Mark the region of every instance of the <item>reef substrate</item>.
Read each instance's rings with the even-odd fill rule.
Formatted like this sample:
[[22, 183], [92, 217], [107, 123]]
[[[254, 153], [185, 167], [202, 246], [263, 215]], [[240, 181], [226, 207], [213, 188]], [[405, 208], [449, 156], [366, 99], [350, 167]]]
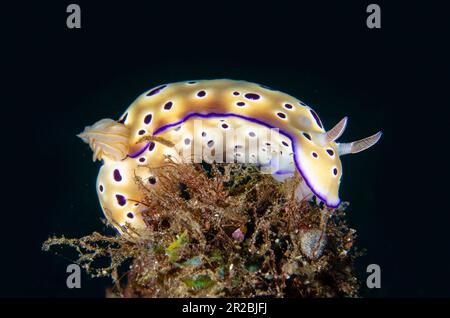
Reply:
[[106, 293], [108, 297], [345, 297], [358, 297], [359, 283], [355, 275], [354, 260], [363, 253], [354, 247], [355, 231], [346, 224], [345, 213], [348, 203], [343, 203], [336, 209], [329, 209], [315, 199], [299, 202], [295, 198], [295, 190], [302, 177], [298, 173], [281, 184], [273, 179], [271, 175], [263, 174], [253, 165], [230, 164], [180, 164], [168, 163], [161, 167], [151, 169], [161, 186], [156, 189], [147, 186], [143, 179], [135, 178], [147, 198], [142, 204], [147, 207], [142, 211], [147, 227], [144, 232], [136, 233], [131, 227], [124, 227], [124, 235], [109, 236], [95, 232], [82, 238], [53, 237], [44, 242], [43, 249], [73, 247], [79, 253], [75, 261], [94, 277], [110, 276], [113, 283]]

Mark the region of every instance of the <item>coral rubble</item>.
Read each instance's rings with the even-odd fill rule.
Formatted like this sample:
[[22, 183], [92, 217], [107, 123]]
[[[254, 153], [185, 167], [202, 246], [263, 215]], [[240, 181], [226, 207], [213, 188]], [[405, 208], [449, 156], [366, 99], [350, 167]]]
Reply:
[[[359, 283], [354, 274], [354, 261], [361, 253], [353, 246], [355, 231], [346, 225], [344, 210], [348, 204], [344, 203], [337, 209], [331, 210], [314, 200], [301, 202], [296, 201], [294, 191], [301, 179], [298, 174], [282, 183], [275, 181], [271, 175], [261, 174], [255, 165], [227, 164], [176, 164], [169, 162], [163, 166], [151, 169], [161, 186], [152, 188], [139, 178], [135, 178], [148, 199], [142, 202], [147, 229], [144, 233], [137, 233], [127, 226], [124, 235], [108, 236], [96, 232], [80, 239], [50, 237], [43, 245], [43, 250], [48, 250], [53, 246], [72, 246], [78, 253], [77, 263], [81, 265], [93, 276], [111, 276], [114, 285], [106, 294], [110, 297], [251, 297], [260, 296], [283, 297], [358, 297]], [[95, 263], [100, 257], [109, 261], [104, 267]]]

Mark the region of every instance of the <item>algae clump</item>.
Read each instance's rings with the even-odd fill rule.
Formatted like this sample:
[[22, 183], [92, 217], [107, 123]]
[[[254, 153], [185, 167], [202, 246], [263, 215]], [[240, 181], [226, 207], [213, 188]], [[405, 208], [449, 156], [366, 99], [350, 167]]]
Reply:
[[[298, 203], [295, 198], [294, 190], [301, 180], [299, 173], [280, 184], [269, 175], [260, 173], [256, 166], [249, 164], [175, 164], [170, 162], [161, 167], [150, 169], [160, 182], [160, 187], [149, 189], [137, 178], [137, 182], [148, 198], [148, 210], [143, 214], [147, 226], [146, 231], [138, 236], [128, 227], [128, 235], [107, 236], [96, 232], [80, 239], [70, 239], [63, 237], [53, 237], [44, 242], [43, 249], [48, 250], [54, 245], [74, 247], [78, 253], [77, 263], [93, 276], [111, 276], [113, 284], [106, 294], [110, 297], [256, 297], [260, 296], [281, 297], [358, 297], [359, 283], [354, 273], [354, 260], [362, 254], [354, 247], [355, 231], [347, 226], [345, 219], [345, 210], [348, 204], [343, 202], [338, 209], [328, 209], [314, 199]], [[101, 267], [95, 263], [100, 257], [109, 261]]]

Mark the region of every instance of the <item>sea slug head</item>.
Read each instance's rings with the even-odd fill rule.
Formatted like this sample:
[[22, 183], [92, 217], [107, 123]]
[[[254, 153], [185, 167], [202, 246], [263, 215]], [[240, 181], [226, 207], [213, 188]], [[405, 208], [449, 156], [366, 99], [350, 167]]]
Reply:
[[336, 141], [343, 133], [347, 123], [347, 116], [327, 132], [300, 132], [301, 136], [298, 140], [298, 144], [296, 148], [297, 165], [309, 188], [323, 201], [331, 208], [335, 208], [339, 206], [340, 202], [338, 191], [342, 174], [342, 167], [340, 157], [346, 154], [359, 152], [369, 148], [378, 142], [383, 133], [379, 132], [369, 137], [350, 143], [337, 143]]

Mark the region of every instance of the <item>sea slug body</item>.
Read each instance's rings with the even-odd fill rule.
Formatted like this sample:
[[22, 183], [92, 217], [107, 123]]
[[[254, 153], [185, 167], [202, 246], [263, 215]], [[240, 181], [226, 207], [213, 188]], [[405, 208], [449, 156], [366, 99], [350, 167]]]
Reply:
[[300, 200], [315, 195], [332, 209], [341, 204], [338, 193], [342, 174], [340, 156], [350, 153], [357, 153], [374, 145], [381, 138], [381, 132], [361, 140], [350, 143], [336, 143], [346, 127], [347, 120], [346, 116], [331, 129], [326, 131], [317, 113], [303, 102], [287, 94], [250, 82], [221, 79], [179, 82], [157, 86], [139, 96], [118, 120], [104, 119], [87, 128], [79, 135], [93, 150], [93, 160], [103, 160], [97, 180], [97, 190], [100, 202], [106, 217], [121, 233], [126, 223], [137, 229], [145, 227], [142, 217], [142, 193], [135, 181], [136, 175], [145, 181], [149, 187], [157, 187], [159, 182], [148, 167], [158, 167], [170, 157], [175, 162], [190, 162], [194, 161], [255, 163], [281, 181], [296, 171], [300, 173], [304, 181], [299, 187], [297, 196]]

